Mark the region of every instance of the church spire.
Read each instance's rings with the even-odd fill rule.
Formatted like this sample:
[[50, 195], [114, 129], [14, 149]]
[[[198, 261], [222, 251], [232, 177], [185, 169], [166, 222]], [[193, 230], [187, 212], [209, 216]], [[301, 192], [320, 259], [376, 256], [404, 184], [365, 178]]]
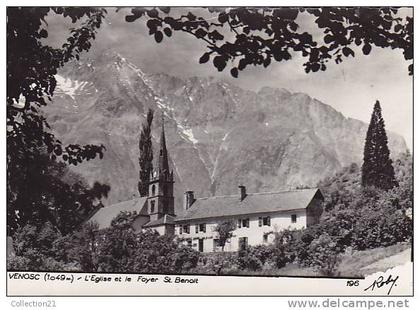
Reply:
[[158, 167], [159, 173], [161, 173], [164, 175], [169, 174], [168, 154], [167, 153], [166, 143], [164, 125], [164, 117], [162, 113], [162, 125], [160, 141], [160, 147], [159, 156]]

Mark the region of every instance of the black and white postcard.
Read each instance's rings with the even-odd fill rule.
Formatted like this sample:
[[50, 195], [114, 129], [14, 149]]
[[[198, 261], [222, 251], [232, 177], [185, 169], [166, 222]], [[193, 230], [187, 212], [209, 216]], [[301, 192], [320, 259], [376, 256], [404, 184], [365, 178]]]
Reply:
[[7, 175], [7, 296], [204, 296], [242, 295], [251, 296], [413, 296], [413, 57], [414, 7], [333, 6], [243, 7], [26, 7], [8, 6], [7, 10], [7, 153], [6, 157]]

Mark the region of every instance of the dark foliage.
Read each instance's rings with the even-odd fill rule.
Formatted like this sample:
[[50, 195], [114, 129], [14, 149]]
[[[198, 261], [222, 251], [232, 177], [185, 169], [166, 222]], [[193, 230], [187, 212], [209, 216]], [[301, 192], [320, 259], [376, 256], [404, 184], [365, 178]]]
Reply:
[[[54, 137], [46, 120], [40, 113], [39, 108], [46, 105], [54, 94], [57, 70], [70, 60], [79, 57], [80, 53], [89, 49], [106, 11], [102, 9], [90, 8], [56, 8], [34, 7], [8, 7], [7, 12], [7, 116], [8, 165], [13, 165], [9, 170], [20, 164], [15, 162], [23, 159], [19, 155], [44, 144], [54, 160], [55, 156], [60, 156], [63, 160], [75, 165], [83, 161], [94, 158], [98, 155], [102, 156], [103, 146], [86, 145], [88, 146], [70, 145], [63, 147], [60, 141]], [[80, 27], [71, 29], [71, 34], [61, 48], [53, 48], [43, 43], [43, 39], [48, 37], [47, 25], [45, 21], [46, 16], [51, 13], [70, 18], [72, 22], [83, 21]]]
[[337, 276], [337, 268], [340, 261], [340, 253], [342, 252], [341, 248], [337, 243], [337, 238], [326, 233], [323, 233], [317, 238], [312, 241], [309, 246], [308, 250], [310, 257], [308, 265], [317, 269], [324, 275], [331, 276]]
[[[305, 58], [304, 68], [307, 73], [320, 71], [325, 71], [330, 60], [341, 63], [344, 57], [355, 57], [355, 46], [361, 47], [364, 55], [369, 55], [373, 47], [388, 48], [401, 50], [406, 60], [413, 60], [413, 17], [402, 18], [397, 15], [398, 9], [387, 7], [376, 8], [360, 7], [287, 8], [207, 8], [213, 18], [206, 18], [207, 14], [200, 16], [190, 12], [174, 17], [169, 8], [133, 8], [130, 15], [126, 15], [126, 22], [132, 22], [145, 15], [150, 35], [154, 36], [157, 43], [162, 42], [164, 35], [171, 37], [173, 31], [183, 31], [206, 43], [208, 50], [199, 58], [199, 63], [206, 63], [212, 59], [213, 64], [220, 72], [229, 67], [232, 76], [237, 77], [240, 71], [251, 65], [268, 67], [273, 60], [278, 62], [290, 60], [296, 53]], [[309, 15], [315, 18], [315, 25], [324, 32], [320, 41], [315, 40], [313, 34], [301, 30], [298, 21], [299, 15]], [[413, 74], [413, 64], [408, 66], [409, 74]]]
[[272, 254], [271, 259], [274, 263], [277, 268], [281, 268], [294, 261], [295, 260], [297, 251], [296, 251], [298, 244], [297, 245], [298, 231], [283, 230], [283, 231], [276, 233], [275, 236], [274, 243], [272, 249]]
[[177, 242], [173, 236], [161, 236], [156, 231], [148, 230], [138, 233], [133, 230], [131, 226], [132, 219], [137, 215], [130, 213], [119, 214], [112, 222], [112, 226], [108, 228], [100, 230], [94, 230], [88, 227], [80, 232], [76, 233], [72, 242], [72, 250], [69, 258], [77, 261], [80, 265], [82, 271], [91, 272], [106, 272], [163, 273], [186, 272], [196, 266], [198, 261], [199, 253]]
[[406, 215], [411, 212], [413, 204], [412, 169], [412, 158], [408, 152], [396, 158], [394, 166], [399, 186], [386, 191], [375, 187], [362, 187], [360, 177], [359, 169], [354, 165], [345, 169], [334, 177], [320, 183], [329, 211], [324, 214], [320, 224], [307, 229], [315, 239], [321, 232], [326, 232], [331, 236], [337, 237], [336, 241], [341, 250], [349, 246], [359, 250], [392, 245], [396, 243], [410, 240], [412, 236], [412, 219]]
[[24, 164], [20, 165], [18, 170], [8, 179], [9, 185], [14, 184], [13, 189], [8, 192], [7, 224], [9, 236], [18, 228], [27, 225], [32, 225], [41, 228], [46, 221], [50, 223], [63, 234], [67, 234], [78, 228], [95, 209], [101, 206], [101, 198], [106, 197], [110, 189], [108, 185], [96, 183], [91, 187], [78, 175], [71, 172], [66, 164], [52, 159], [46, 152], [33, 150], [26, 155]]
[[30, 225], [21, 228], [13, 235], [15, 254], [8, 258], [8, 270], [54, 271], [73, 270], [88, 272], [120, 272], [143, 273], [186, 273], [195, 268], [199, 259], [199, 253], [192, 249], [181, 244], [172, 236], [161, 236], [155, 231], [149, 230], [137, 233], [132, 229], [131, 224], [137, 214], [128, 212], [118, 215], [112, 222], [111, 227], [104, 229], [99, 229], [95, 223], [87, 223], [74, 233], [64, 236], [49, 223], [45, 224], [41, 229]]
[[398, 185], [395, 179], [394, 169], [392, 163], [388, 146], [388, 141], [385, 129], [384, 121], [381, 114], [381, 109], [379, 101], [376, 101], [366, 136], [363, 164], [362, 169], [362, 186], [374, 186], [384, 190], [388, 190]]
[[[43, 204], [63, 204], [62, 200], [69, 201], [71, 195], [68, 188], [56, 180], [42, 184], [46, 177], [45, 155], [40, 156], [41, 151], [48, 155], [52, 161], [59, 157], [62, 161], [75, 165], [98, 156], [102, 159], [104, 146], [88, 145], [82, 146], [75, 144], [65, 146], [51, 133], [50, 126], [41, 112], [41, 107], [46, 105], [54, 94], [57, 70], [70, 60], [79, 58], [80, 53], [89, 49], [106, 11], [103, 9], [85, 8], [7, 7], [7, 186], [8, 208], [8, 233], [11, 234], [18, 226], [22, 227], [29, 222], [38, 220], [42, 217], [67, 231], [74, 225], [74, 217], [79, 217], [79, 213], [72, 214], [74, 207], [67, 209], [53, 210], [60, 213], [53, 216], [47, 207], [38, 207]], [[61, 48], [54, 48], [43, 43], [43, 39], [48, 37], [47, 25], [45, 19], [48, 14], [54, 14], [69, 18], [73, 23], [80, 22], [80, 27], [70, 29], [70, 35]], [[57, 217], [68, 217], [70, 227], [65, 227], [53, 221]], [[87, 194], [81, 185], [76, 184], [70, 190], [83, 196]], [[39, 202], [49, 185], [54, 185], [45, 202]], [[87, 198], [79, 197], [73, 201], [78, 209], [78, 201]], [[94, 190], [101, 192], [103, 188], [94, 185]]]
[[36, 270], [49, 271], [65, 270], [70, 267], [56, 259], [56, 253], [55, 240], [62, 238], [60, 233], [51, 223], [47, 222], [42, 227], [38, 227], [31, 225], [27, 225], [17, 230], [13, 236], [13, 245], [15, 252], [15, 254], [8, 258], [7, 265], [8, 270], [17, 270], [21, 271], [25, 270], [32, 271]]
[[[325, 197], [324, 205], [326, 212], [324, 212], [320, 223], [299, 231], [284, 231], [276, 234], [271, 260], [280, 268], [291, 262], [295, 262], [301, 265], [314, 268], [323, 274], [330, 276], [338, 275], [336, 271], [342, 255], [347, 248], [361, 251], [369, 249], [391, 246], [398, 243], [412, 240], [413, 232], [412, 210], [413, 204], [412, 169], [412, 156], [407, 152], [396, 159], [394, 165], [397, 179], [400, 185], [387, 191], [372, 187], [361, 187], [360, 168], [355, 164], [345, 168], [335, 176], [322, 181], [319, 185]], [[259, 269], [255, 255], [248, 262]]]
[[152, 142], [151, 129], [153, 118], [153, 110], [149, 109], [146, 119], [146, 123], [142, 127], [139, 143], [139, 164], [140, 168], [139, 175], [138, 190], [141, 197], [147, 196], [148, 192], [148, 186], [150, 178], [153, 168], [153, 149]]
[[[263, 265], [270, 260], [273, 256], [273, 247], [265, 245], [258, 245], [256, 246], [249, 246], [242, 250], [238, 251], [237, 262], [239, 268], [243, 270], [245, 269], [254, 271], [262, 269]], [[275, 254], [279, 254], [278, 252]]]
[[228, 274], [237, 270], [237, 254], [233, 252], [215, 252], [213, 253], [205, 253], [200, 255], [197, 266], [192, 270], [192, 273], [217, 275]]
[[66, 263], [76, 263], [79, 271], [90, 271], [97, 270], [98, 260], [96, 248], [97, 248], [97, 242], [96, 238], [98, 229], [98, 226], [94, 223], [89, 222], [85, 224], [78, 230], [73, 233], [56, 240], [55, 244], [57, 259]]

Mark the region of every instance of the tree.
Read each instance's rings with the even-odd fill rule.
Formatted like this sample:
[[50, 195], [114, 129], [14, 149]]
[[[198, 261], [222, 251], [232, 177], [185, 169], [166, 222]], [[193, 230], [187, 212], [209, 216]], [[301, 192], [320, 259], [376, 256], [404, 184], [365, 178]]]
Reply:
[[18, 171], [16, 171], [8, 181], [15, 184], [15, 191], [8, 193], [7, 223], [8, 229], [8, 234], [12, 235], [17, 228], [27, 225], [33, 225], [38, 228], [43, 226], [45, 222], [49, 222], [58, 230], [63, 234], [71, 232], [87, 219], [88, 216], [97, 208], [101, 206], [101, 197], [107, 197], [110, 187], [107, 185], [96, 182], [93, 186], [89, 186], [78, 174], [71, 172], [68, 166], [64, 163], [51, 159], [47, 152], [42, 149], [32, 151]]
[[364, 158], [362, 168], [362, 186], [366, 187], [369, 186], [374, 186], [387, 191], [397, 185], [394, 170], [387, 143], [388, 141], [385, 129], [384, 121], [381, 114], [381, 109], [379, 101], [376, 101], [366, 136], [364, 152]]
[[[307, 60], [303, 65], [306, 73], [326, 70], [328, 61], [333, 59], [337, 63], [341, 63], [344, 57], [355, 56], [355, 46], [361, 47], [364, 55], [370, 54], [373, 46], [382, 48], [401, 49], [406, 60], [413, 60], [413, 18], [408, 16], [401, 18], [397, 8], [387, 7], [374, 8], [364, 7], [283, 8], [208, 8], [211, 18], [207, 12], [203, 12], [202, 16], [198, 16], [191, 11], [183, 13], [178, 17], [170, 13], [171, 9], [167, 7], [145, 9], [141, 8], [135, 8], [131, 10], [131, 15], [126, 16], [126, 22], [132, 22], [146, 15], [150, 35], [154, 36], [157, 43], [162, 42], [164, 36], [171, 37], [174, 31], [179, 31], [187, 33], [207, 44], [207, 51], [199, 58], [199, 63], [207, 63], [212, 57], [214, 66], [222, 72], [230, 62], [230, 72], [233, 77], [237, 77], [239, 72], [250, 65], [258, 65], [269, 66], [273, 60], [280, 62], [292, 59], [294, 54], [298, 53]], [[314, 38], [315, 34], [311, 34], [306, 31], [300, 31], [299, 18], [302, 14], [314, 18], [315, 25], [323, 32], [322, 38], [318, 42]], [[408, 64], [409, 75], [413, 75], [413, 64]]]
[[[31, 148], [35, 148], [43, 145], [47, 146], [48, 153], [54, 158], [59, 155], [66, 162], [76, 165], [84, 160], [88, 160], [102, 155], [104, 147], [91, 145], [81, 146], [73, 144], [63, 147], [61, 142], [50, 131], [49, 124], [41, 114], [39, 109], [50, 101], [57, 84], [55, 77], [57, 70], [70, 60], [79, 59], [79, 55], [84, 51], [88, 51], [105, 14], [106, 9], [85, 8], [8, 7], [7, 12], [7, 121], [8, 164], [14, 164], [13, 160], [21, 159], [17, 156], [20, 152], [30, 152]], [[48, 37], [47, 24], [44, 19], [51, 13], [70, 18], [72, 23], [81, 22], [80, 27], [70, 29], [71, 34], [61, 48], [54, 48], [46, 44], [43, 40]]]
[[[106, 10], [94, 8], [85, 8], [7, 7], [7, 14], [7, 164], [8, 231], [24, 226], [32, 217], [31, 208], [40, 201], [31, 200], [35, 196], [30, 192], [34, 187], [45, 186], [36, 180], [35, 171], [42, 174], [42, 170], [38, 168], [44, 165], [48, 156], [53, 162], [58, 157], [64, 162], [75, 165], [98, 156], [102, 158], [104, 149], [103, 145], [84, 145], [72, 144], [64, 146], [60, 140], [56, 138], [42, 113], [41, 108], [50, 102], [57, 83], [55, 77], [59, 68], [72, 59], [78, 59], [81, 53], [90, 49], [91, 43], [105, 16]], [[45, 18], [50, 14], [56, 14], [71, 19], [72, 23], [80, 22], [78, 27], [70, 29], [70, 34], [61, 48], [54, 48], [45, 43], [44, 39], [48, 37], [47, 25]], [[63, 195], [63, 191], [50, 191], [51, 198], [48, 202], [52, 204], [69, 197]], [[41, 216], [48, 216], [47, 208], [42, 208]], [[75, 209], [69, 209], [66, 217]], [[77, 201], [73, 201], [73, 205], [77, 207]], [[46, 177], [38, 174], [41, 179]], [[28, 179], [36, 182], [31, 184]]]
[[234, 221], [233, 220], [229, 220], [217, 224], [217, 225], [214, 229], [214, 231], [218, 233], [218, 240], [219, 246], [221, 246], [223, 252], [226, 242], [233, 236], [232, 232], [236, 229], [236, 225]]
[[146, 123], [143, 124], [139, 142], [139, 164], [140, 168], [139, 175], [138, 190], [141, 197], [147, 196], [148, 192], [148, 186], [150, 178], [153, 168], [153, 152], [151, 131], [151, 127], [153, 119], [153, 110], [149, 109], [146, 119]]
[[55, 259], [56, 253], [54, 245], [54, 241], [61, 237], [60, 233], [50, 222], [46, 222], [41, 226], [37, 227], [32, 225], [25, 225], [17, 230], [13, 237], [13, 244], [16, 256], [8, 258], [8, 270], [13, 270], [46, 271], [63, 271], [65, 268], [64, 264], [61, 264]]

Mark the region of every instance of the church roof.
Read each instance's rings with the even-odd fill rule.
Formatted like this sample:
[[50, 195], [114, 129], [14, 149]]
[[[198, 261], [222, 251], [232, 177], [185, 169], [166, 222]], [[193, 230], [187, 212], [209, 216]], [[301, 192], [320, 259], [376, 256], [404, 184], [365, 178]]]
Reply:
[[162, 172], [163, 173], [169, 173], [168, 154], [166, 144], [165, 132], [164, 123], [164, 118], [162, 113], [162, 119], [161, 123], [162, 129], [161, 127], [160, 147], [158, 165], [158, 170]]
[[147, 228], [150, 227], [154, 227], [167, 224], [174, 224], [174, 217], [170, 215], [166, 214], [164, 214], [164, 216], [154, 221], [151, 221], [145, 224], [143, 227]]
[[306, 189], [278, 192], [256, 193], [249, 193], [241, 202], [239, 195], [227, 196], [218, 196], [203, 198], [197, 198], [191, 207], [175, 218], [175, 221], [180, 221], [198, 219], [233, 216], [260, 213], [267, 213], [303, 209], [307, 208], [316, 195], [322, 199], [322, 194], [318, 188]]
[[137, 212], [137, 214], [145, 214], [144, 208], [147, 197], [136, 198], [131, 200], [125, 201], [119, 203], [104, 207], [98, 210], [89, 220], [89, 222], [96, 222], [100, 229], [106, 228], [111, 226], [111, 222], [121, 211], [130, 212]]

